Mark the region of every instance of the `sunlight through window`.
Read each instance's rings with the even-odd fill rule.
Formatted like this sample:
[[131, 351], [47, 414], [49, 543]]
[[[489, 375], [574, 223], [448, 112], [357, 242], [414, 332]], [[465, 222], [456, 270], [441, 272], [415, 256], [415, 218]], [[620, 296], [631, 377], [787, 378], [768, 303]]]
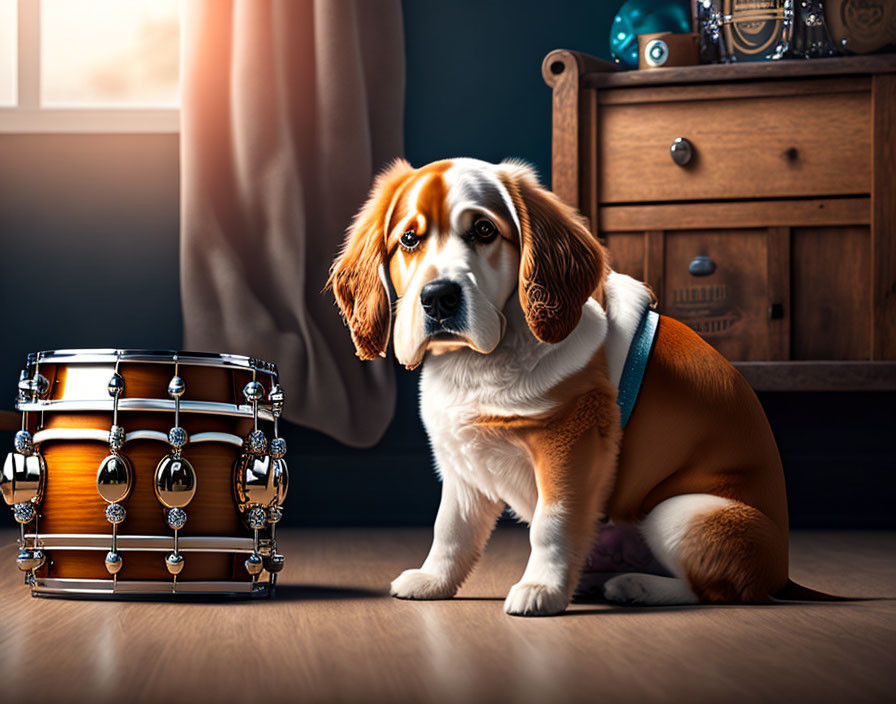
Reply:
[[15, 106], [17, 99], [17, 0], [0, 0], [0, 106]]
[[178, 0], [80, 0], [42, 0], [40, 14], [41, 52], [41, 105], [47, 107], [176, 107], [179, 103], [179, 30]]

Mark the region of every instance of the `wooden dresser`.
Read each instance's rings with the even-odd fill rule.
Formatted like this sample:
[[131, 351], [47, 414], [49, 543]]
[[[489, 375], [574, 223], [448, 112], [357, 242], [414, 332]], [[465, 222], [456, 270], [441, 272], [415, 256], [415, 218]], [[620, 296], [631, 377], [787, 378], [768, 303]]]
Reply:
[[653, 71], [618, 71], [615, 65], [573, 51], [557, 50], [545, 57], [542, 75], [553, 90], [552, 190], [590, 219], [592, 231], [608, 245], [614, 269], [648, 282], [657, 294], [661, 311], [688, 324], [734, 363], [757, 390], [896, 390], [896, 55], [660, 69]]

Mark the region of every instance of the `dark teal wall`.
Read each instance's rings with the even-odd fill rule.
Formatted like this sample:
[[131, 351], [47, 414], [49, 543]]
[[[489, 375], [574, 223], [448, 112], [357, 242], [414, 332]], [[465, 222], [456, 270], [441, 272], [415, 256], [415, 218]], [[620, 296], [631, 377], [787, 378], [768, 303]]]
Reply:
[[415, 166], [445, 157], [468, 156], [496, 162], [510, 156], [526, 159], [536, 166], [544, 182], [550, 181], [551, 93], [541, 76], [541, 64], [545, 55], [555, 48], [570, 48], [608, 59], [608, 30], [620, 2], [578, 1], [500, 0], [407, 0], [403, 2], [407, 55], [406, 154]]

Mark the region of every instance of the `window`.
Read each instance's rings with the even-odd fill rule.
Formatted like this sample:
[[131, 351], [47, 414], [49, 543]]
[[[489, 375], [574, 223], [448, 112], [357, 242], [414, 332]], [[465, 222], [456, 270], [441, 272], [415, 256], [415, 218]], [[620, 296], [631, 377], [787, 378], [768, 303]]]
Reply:
[[16, 22], [17, 13], [16, 0], [0, 0], [0, 107], [8, 107], [16, 105], [16, 93], [17, 89], [15, 72], [17, 47]]
[[178, 0], [0, 0], [0, 132], [123, 132], [178, 131], [180, 37]]

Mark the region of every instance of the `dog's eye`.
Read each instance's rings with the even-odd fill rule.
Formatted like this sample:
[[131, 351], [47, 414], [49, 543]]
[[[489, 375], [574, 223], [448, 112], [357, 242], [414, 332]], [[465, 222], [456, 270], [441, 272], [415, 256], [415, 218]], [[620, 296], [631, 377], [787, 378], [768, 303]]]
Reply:
[[498, 230], [495, 224], [490, 220], [486, 218], [479, 218], [473, 223], [472, 232], [478, 241], [486, 243], [494, 240], [498, 233]]
[[420, 238], [413, 229], [406, 230], [400, 238], [400, 242], [403, 247], [408, 250], [412, 250], [416, 248], [420, 241]]

